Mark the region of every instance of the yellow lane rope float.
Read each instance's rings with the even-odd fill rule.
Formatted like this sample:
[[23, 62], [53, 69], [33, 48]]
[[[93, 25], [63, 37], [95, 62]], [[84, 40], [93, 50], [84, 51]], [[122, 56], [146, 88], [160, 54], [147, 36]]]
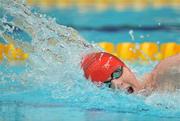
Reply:
[[124, 60], [132, 61], [135, 60], [150, 61], [148, 60], [154, 61], [158, 61], [166, 58], [173, 55], [180, 53], [180, 45], [174, 42], [164, 43], [159, 45], [159, 44], [152, 42], [136, 43], [126, 42], [120, 43], [115, 46], [113, 43], [107, 42], [102, 42], [97, 44], [107, 52], [111, 53], [118, 56], [120, 58]]
[[117, 44], [116, 48], [116, 52], [118, 56], [119, 57], [124, 60], [132, 60], [130, 61], [138, 59], [137, 58], [137, 53], [136, 44], [127, 42], [127, 43], [120, 44], [122, 43]]
[[156, 43], [150, 42], [145, 42], [141, 44], [140, 43], [139, 56], [141, 60], [151, 60], [155, 61], [157, 59], [156, 56], [158, 53], [158, 45]]
[[175, 7], [179, 7], [180, 5], [180, 0], [27, 0], [27, 3], [31, 5], [39, 5], [44, 7], [48, 7], [57, 6], [65, 8], [69, 7], [73, 7], [75, 6], [79, 8], [88, 8], [88, 7], [92, 8], [103, 9], [108, 8], [113, 6], [114, 7], [119, 10], [126, 8], [130, 8], [129, 7], [137, 9], [141, 9], [149, 6], [158, 8], [161, 7], [168, 6]]
[[15, 46], [14, 45], [10, 43], [11, 44], [4, 44], [0, 43], [0, 61], [3, 61], [4, 57], [5, 58], [9, 61], [24, 61], [28, 59], [29, 55], [29, 54], [24, 52], [23, 50], [19, 48], [15, 48]]
[[[180, 45], [174, 42], [164, 43], [159, 45], [156, 43], [150, 42], [146, 42], [137, 44], [137, 43], [126, 42], [120, 43], [115, 46], [113, 43], [109, 42], [102, 42], [97, 44], [106, 51], [124, 60], [131, 61], [139, 60], [144, 61], [150, 61], [148, 60], [154, 61], [158, 61], [166, 58], [173, 55], [180, 53]], [[24, 61], [28, 59], [29, 55], [29, 54], [25, 52], [20, 48], [16, 48], [14, 44], [15, 43], [5, 44], [0, 43], [0, 61], [3, 61], [4, 57], [5, 58], [9, 61]]]
[[174, 55], [178, 53], [179, 53], [180, 47], [180, 45], [175, 44], [177, 43], [171, 42], [169, 43], [165, 43], [160, 46], [160, 50], [162, 54], [162, 59], [166, 58], [172, 55]]
[[106, 51], [110, 53], [114, 53], [115, 51], [114, 44], [113, 44], [109, 42], [102, 42], [98, 44], [100, 45], [99, 46], [106, 50]]

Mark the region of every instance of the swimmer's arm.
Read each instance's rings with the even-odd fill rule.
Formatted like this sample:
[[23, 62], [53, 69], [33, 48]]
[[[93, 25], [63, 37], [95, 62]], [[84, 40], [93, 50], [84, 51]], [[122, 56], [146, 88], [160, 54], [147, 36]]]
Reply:
[[149, 80], [152, 81], [148, 83], [150, 83], [154, 82], [155, 85], [152, 85], [159, 90], [174, 90], [177, 86], [179, 89], [180, 85], [179, 87], [180, 75], [180, 54], [178, 54], [173, 56], [172, 56], [165, 59], [160, 62], [154, 69], [150, 75], [150, 76]]
[[156, 66], [152, 72], [152, 74], [156, 75], [156, 74], [160, 73], [164, 73], [168, 71], [170, 71], [168, 70], [176, 67], [179, 67], [180, 65], [180, 54], [178, 54], [167, 58], [163, 60]]

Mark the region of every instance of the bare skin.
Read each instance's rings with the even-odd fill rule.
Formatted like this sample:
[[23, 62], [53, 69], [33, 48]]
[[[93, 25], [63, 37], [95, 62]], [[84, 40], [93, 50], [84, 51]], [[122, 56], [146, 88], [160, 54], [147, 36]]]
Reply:
[[128, 90], [129, 87], [132, 87], [134, 91], [135, 92], [136, 92], [142, 89], [143, 88], [143, 84], [139, 81], [137, 80], [134, 73], [130, 71], [127, 67], [123, 67], [123, 73], [121, 77], [117, 79], [113, 79], [112, 82], [111, 88], [112, 87], [114, 89], [120, 89], [125, 91]]
[[145, 90], [149, 92], [152, 92], [156, 90], [161, 91], [173, 91], [177, 89], [180, 89], [180, 54], [176, 54], [178, 55], [172, 56], [161, 61], [153, 70], [150, 74], [147, 74], [143, 76], [144, 81], [143, 82], [138, 80], [135, 76], [133, 72], [132, 72], [126, 67], [123, 68], [123, 73], [121, 77], [117, 79], [112, 80], [112, 85], [111, 87], [115, 89], [119, 89], [124, 90], [129, 92], [129, 91], [129, 87], [131, 87], [133, 90], [130, 91], [132, 93], [137, 93], [143, 90]]

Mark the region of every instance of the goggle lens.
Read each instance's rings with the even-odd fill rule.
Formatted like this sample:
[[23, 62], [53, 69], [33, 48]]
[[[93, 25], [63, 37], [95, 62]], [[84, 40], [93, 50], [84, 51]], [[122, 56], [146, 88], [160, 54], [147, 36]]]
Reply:
[[120, 76], [121, 78], [121, 76], [123, 72], [123, 68], [121, 67], [119, 68], [114, 72], [112, 73], [111, 78], [114, 79], [118, 79]]
[[121, 77], [123, 73], [123, 67], [121, 67], [119, 68], [112, 73], [111, 75], [111, 79], [105, 82], [104, 83], [108, 85], [109, 89], [111, 86], [111, 82], [113, 79], [117, 79]]

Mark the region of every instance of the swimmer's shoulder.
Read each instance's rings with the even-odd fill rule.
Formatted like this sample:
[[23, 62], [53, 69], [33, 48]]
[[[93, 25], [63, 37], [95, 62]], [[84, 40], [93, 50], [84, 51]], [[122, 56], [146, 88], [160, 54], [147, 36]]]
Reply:
[[163, 72], [167, 71], [172, 68], [176, 67], [180, 67], [180, 54], [176, 54], [178, 55], [171, 56], [159, 62], [159, 64], [154, 68], [153, 72], [155, 73], [162, 72], [163, 70]]
[[153, 79], [156, 83], [158, 89], [161, 90], [172, 90], [179, 89], [180, 87], [180, 54], [179, 54], [172, 56], [165, 59], [160, 62], [155, 68], [152, 72]]

